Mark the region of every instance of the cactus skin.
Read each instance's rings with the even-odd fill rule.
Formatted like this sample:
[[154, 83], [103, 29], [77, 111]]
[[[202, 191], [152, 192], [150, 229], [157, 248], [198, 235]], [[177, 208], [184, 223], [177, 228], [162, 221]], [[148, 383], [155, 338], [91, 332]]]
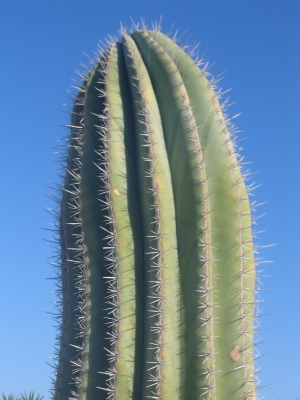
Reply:
[[110, 41], [84, 80], [75, 99], [72, 113], [70, 145], [66, 161], [66, 175], [63, 187], [59, 219], [61, 271], [62, 314], [56, 372], [52, 394], [54, 400], [78, 399], [83, 400], [107, 399], [212, 400], [253, 400], [257, 398], [254, 365], [255, 265], [251, 228], [251, 211], [245, 181], [231, 136], [233, 129], [229, 120], [225, 117], [212, 84], [194, 61], [174, 41], [157, 30], [149, 31], [143, 29], [134, 31], [129, 35], [123, 30], [121, 42]]

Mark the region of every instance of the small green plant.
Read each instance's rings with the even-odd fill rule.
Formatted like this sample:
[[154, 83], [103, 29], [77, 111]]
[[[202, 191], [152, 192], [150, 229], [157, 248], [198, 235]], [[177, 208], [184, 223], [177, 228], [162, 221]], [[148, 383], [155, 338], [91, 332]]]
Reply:
[[41, 400], [45, 397], [40, 395], [35, 396], [33, 390], [31, 393], [31, 390], [27, 396], [27, 393], [24, 393], [20, 395], [19, 400]]
[[257, 399], [254, 364], [255, 264], [250, 203], [246, 183], [249, 173], [243, 173], [233, 138], [234, 128], [219, 101], [219, 93], [200, 62], [191, 58], [177, 43], [157, 30], [135, 29], [129, 36], [124, 29], [120, 43], [114, 40], [109, 42], [79, 86], [71, 117], [71, 135], [65, 163], [66, 174], [59, 200], [58, 227], [60, 251], [58, 266], [59, 270], [61, 324], [58, 340], [57, 362], [52, 399], [57, 400], [93, 400], [97, 399], [126, 400], [253, 400]]
[[7, 396], [2, 393], [2, 399], [0, 400], [41, 400], [45, 397], [38, 394], [37, 396], [34, 395], [34, 391], [30, 391], [28, 395], [26, 392], [25, 392], [21, 394], [22, 395], [16, 397], [14, 394], [10, 394]]
[[2, 400], [17, 400], [17, 399], [14, 394], [10, 394], [7, 396], [2, 393]]

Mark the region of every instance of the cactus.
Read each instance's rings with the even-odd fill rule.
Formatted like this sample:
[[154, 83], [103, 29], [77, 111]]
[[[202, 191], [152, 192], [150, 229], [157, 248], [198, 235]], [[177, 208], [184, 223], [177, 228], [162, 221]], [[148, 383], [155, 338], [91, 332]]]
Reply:
[[123, 28], [121, 41], [109, 40], [93, 66], [84, 76], [73, 105], [70, 128], [71, 134], [66, 157], [66, 169], [58, 216], [60, 255], [60, 309], [62, 317], [58, 339], [57, 362], [52, 397], [56, 400], [78, 399], [83, 400], [107, 399], [212, 400], [253, 400], [257, 398], [254, 363], [255, 265], [250, 202], [245, 183], [248, 174], [242, 172], [233, 139], [234, 128], [219, 102], [220, 93], [214, 91], [215, 82], [208, 80], [208, 74], [193, 57], [157, 29], [149, 30], [143, 27], [128, 34]]

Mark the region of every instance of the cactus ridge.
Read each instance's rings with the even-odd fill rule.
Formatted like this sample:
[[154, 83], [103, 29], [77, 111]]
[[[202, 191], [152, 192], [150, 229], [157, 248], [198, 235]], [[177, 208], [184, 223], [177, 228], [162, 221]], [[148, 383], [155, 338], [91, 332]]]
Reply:
[[174, 75], [174, 89], [179, 91], [178, 98], [178, 111], [182, 116], [183, 125], [182, 129], [185, 133], [185, 138], [188, 148], [191, 165], [191, 167], [196, 175], [194, 183], [194, 189], [198, 192], [200, 185], [200, 194], [198, 211], [201, 222], [196, 235], [200, 237], [198, 244], [199, 252], [198, 259], [200, 283], [199, 288], [195, 290], [201, 293], [198, 306], [199, 310], [199, 323], [200, 331], [198, 335], [200, 339], [198, 345], [198, 357], [202, 358], [199, 370], [199, 376], [205, 377], [206, 385], [199, 388], [200, 395], [208, 394], [212, 399], [214, 387], [214, 368], [213, 329], [212, 308], [213, 310], [212, 295], [211, 268], [211, 244], [209, 220], [209, 197], [207, 185], [207, 180], [204, 167], [203, 153], [200, 142], [198, 137], [198, 133], [193, 114], [185, 88], [185, 86], [180, 74], [171, 57], [167, 55], [159, 45], [147, 34], [147, 39], [157, 46], [159, 53], [163, 53], [166, 58], [166, 62]]
[[105, 113], [102, 115], [98, 115], [100, 126], [99, 133], [102, 143], [102, 147], [101, 151], [96, 153], [99, 155], [99, 164], [97, 165], [100, 171], [100, 178], [103, 184], [102, 192], [98, 193], [105, 196], [105, 200], [100, 198], [102, 209], [106, 211], [106, 227], [102, 227], [106, 234], [105, 239], [106, 243], [104, 248], [106, 251], [105, 259], [108, 263], [106, 267], [110, 275], [106, 277], [108, 286], [108, 295], [106, 295], [109, 314], [107, 324], [109, 328], [113, 328], [111, 332], [107, 332], [110, 344], [110, 349], [105, 348], [110, 365], [109, 369], [102, 373], [108, 376], [107, 380], [108, 387], [102, 389], [108, 392], [108, 399], [113, 398], [116, 392], [116, 382], [118, 374], [117, 366], [119, 354], [118, 350], [119, 340], [119, 328], [120, 318], [119, 307], [120, 301], [119, 297], [120, 291], [120, 281], [118, 267], [118, 250], [117, 233], [114, 216], [113, 203], [111, 196], [110, 167], [110, 115], [108, 91], [107, 88], [108, 82], [107, 78], [109, 65], [109, 59], [114, 45], [112, 45], [110, 51], [105, 55], [105, 59], [101, 63], [102, 71], [104, 75], [102, 83], [104, 83], [105, 89], [99, 91], [101, 96], [106, 99], [105, 106]]
[[[57, 280], [57, 292], [59, 299], [56, 305], [58, 311], [59, 321], [59, 333], [56, 339], [56, 351], [57, 363], [54, 367], [57, 371], [56, 380], [53, 380], [53, 385], [52, 394], [62, 392], [69, 389], [69, 384], [66, 390], [65, 385], [72, 380], [72, 370], [77, 368], [74, 358], [79, 358], [82, 351], [80, 336], [84, 333], [84, 326], [82, 326], [80, 318], [76, 315], [78, 311], [83, 309], [85, 301], [84, 297], [80, 291], [74, 292], [71, 288], [75, 286], [77, 290], [84, 281], [78, 282], [78, 276], [84, 273], [84, 264], [83, 241], [79, 212], [79, 193], [82, 147], [83, 127], [82, 112], [84, 104], [84, 99], [85, 83], [78, 88], [79, 92], [74, 101], [74, 117], [70, 127], [72, 126], [72, 136], [71, 136], [68, 151], [64, 158], [72, 160], [66, 169], [67, 173], [65, 180], [64, 186], [57, 186], [56, 190], [58, 194], [53, 200], [60, 205], [60, 212], [53, 212], [56, 219], [55, 231], [59, 234], [59, 239], [52, 239], [58, 242], [60, 250], [56, 260], [52, 263], [54, 267], [59, 269]], [[72, 342], [72, 348], [67, 344]], [[69, 363], [71, 358], [73, 364]], [[62, 196], [62, 200], [58, 197]], [[69, 320], [73, 320], [72, 324]]]
[[[64, 237], [70, 237], [66, 241], [66, 245], [67, 257], [66, 262], [68, 263], [67, 272], [67, 286], [66, 291], [69, 297], [67, 301], [68, 307], [67, 314], [74, 313], [74, 324], [75, 328], [74, 337], [72, 341], [73, 353], [77, 353], [72, 356], [71, 363], [72, 370], [71, 374], [76, 376], [76, 378], [72, 377], [77, 384], [78, 379], [77, 376], [82, 364], [82, 355], [84, 350], [81, 340], [85, 333], [85, 309], [86, 305], [85, 290], [85, 264], [83, 244], [83, 237], [80, 213], [80, 193], [79, 188], [81, 180], [80, 170], [81, 171], [82, 142], [84, 121], [81, 114], [84, 107], [84, 102], [78, 96], [75, 106], [78, 110], [74, 111], [74, 117], [75, 123], [72, 127], [73, 130], [74, 156], [70, 165], [71, 170], [66, 169], [70, 176], [68, 186], [66, 185], [65, 191], [67, 195], [65, 214], [69, 214], [67, 218], [69, 222], [62, 221], [62, 224], [66, 226], [65, 231], [68, 225], [70, 226], [69, 231]], [[66, 326], [66, 336], [68, 335], [68, 331], [72, 327], [70, 321]], [[74, 283], [78, 293], [73, 293], [70, 289]], [[76, 305], [73, 310], [70, 310], [74, 301]], [[70, 374], [70, 370], [66, 373]], [[66, 343], [64, 346], [67, 349]], [[63, 369], [67, 368], [64, 365]], [[71, 276], [75, 273], [75, 276]]]
[[70, 144], [65, 158], [66, 177], [56, 199], [60, 208], [56, 215], [56, 229], [60, 251], [53, 264], [59, 271], [57, 310], [61, 315], [57, 343], [55, 371], [52, 392], [52, 400], [132, 399], [183, 400], [187, 399], [204, 400], [257, 400], [257, 374], [255, 368], [254, 338], [257, 326], [259, 278], [257, 268], [261, 260], [254, 256], [259, 250], [253, 242], [255, 220], [252, 215], [255, 204], [248, 201], [255, 185], [246, 185], [251, 175], [248, 170], [243, 171], [243, 160], [234, 137], [238, 132], [225, 112], [228, 101], [220, 105], [222, 90], [216, 88], [218, 79], [211, 78], [207, 63], [197, 57], [198, 47], [178, 46], [177, 31], [172, 38], [160, 33], [160, 21], [150, 30], [136, 25], [130, 33], [121, 27], [122, 42], [110, 37], [78, 87], [72, 112]]
[[152, 345], [156, 353], [155, 357], [145, 362], [149, 364], [148, 370], [147, 388], [155, 388], [151, 392], [156, 398], [161, 399], [163, 382], [162, 371], [164, 364], [162, 353], [165, 345], [163, 341], [163, 334], [164, 328], [163, 316], [167, 311], [163, 308], [164, 298], [164, 286], [163, 271], [164, 267], [163, 258], [164, 249], [163, 245], [161, 225], [161, 216], [159, 192], [160, 190], [157, 180], [157, 171], [154, 152], [154, 146], [150, 124], [150, 113], [148, 104], [144, 92], [144, 88], [142, 83], [142, 79], [139, 75], [139, 68], [128, 40], [125, 36], [125, 42], [130, 54], [136, 74], [134, 77], [140, 98], [140, 117], [139, 122], [145, 127], [139, 135], [143, 135], [142, 146], [148, 150], [143, 158], [145, 164], [147, 164], [145, 178], [148, 178], [148, 191], [152, 196], [152, 202], [150, 201], [149, 209], [155, 211], [150, 221], [151, 231], [152, 235], [148, 235], [153, 244], [148, 253], [152, 261], [150, 267], [155, 273], [154, 281], [150, 281], [153, 289], [150, 296], [151, 300], [150, 304], [152, 307], [148, 309], [149, 315], [153, 322], [150, 327], [150, 331], [155, 332], [157, 339]]
[[[108, 314], [106, 318], [108, 327], [107, 336], [110, 345], [106, 350], [109, 364], [109, 368], [104, 371], [97, 371], [107, 376], [107, 387], [101, 388], [107, 392], [109, 398], [113, 398], [117, 390], [121, 390], [124, 385], [131, 394], [133, 387], [132, 371], [134, 355], [135, 321], [132, 321], [132, 315], [135, 315], [135, 285], [133, 260], [134, 252], [130, 244], [133, 240], [129, 220], [129, 216], [123, 198], [126, 202], [127, 181], [125, 172], [126, 164], [126, 158], [125, 149], [123, 145], [125, 124], [122, 129], [120, 120], [122, 116], [122, 103], [117, 103], [114, 92], [110, 86], [110, 77], [120, 80], [122, 86], [122, 76], [118, 76], [118, 58], [122, 56], [122, 49], [117, 44], [113, 44], [110, 51], [101, 63], [103, 78], [104, 89], [100, 91], [100, 95], [104, 97], [104, 113], [97, 116], [99, 123], [99, 134], [101, 138], [101, 150], [97, 152], [99, 158], [98, 167], [100, 171], [101, 187], [99, 193], [99, 198], [104, 216], [104, 226], [100, 226], [105, 231], [105, 255], [106, 267], [108, 275], [104, 277], [107, 282], [107, 291], [106, 302]], [[122, 216], [122, 221], [118, 224], [118, 216]], [[115, 163], [114, 159], [119, 159], [119, 163]], [[117, 197], [119, 201], [113, 199]]]
[[[149, 297], [147, 310], [150, 323], [149, 329], [151, 333], [146, 340], [148, 344], [146, 364], [149, 364], [146, 373], [146, 392], [145, 396], [161, 398], [171, 384], [165, 384], [170, 378], [176, 376], [180, 367], [175, 358], [172, 359], [171, 348], [177, 346], [175, 340], [171, 344], [168, 332], [171, 324], [175, 333], [180, 323], [174, 313], [174, 307], [180, 307], [180, 302], [172, 306], [174, 294], [179, 294], [179, 278], [174, 270], [175, 282], [170, 273], [170, 263], [172, 262], [175, 270], [178, 265], [176, 250], [177, 246], [175, 223], [169, 222], [175, 219], [173, 204], [174, 203], [171, 185], [171, 178], [165, 150], [161, 143], [163, 143], [163, 133], [157, 104], [148, 74], [133, 40], [124, 33], [123, 40], [125, 47], [125, 60], [128, 56], [128, 63], [134, 71], [132, 75], [128, 72], [129, 76], [132, 76], [132, 92], [136, 107], [135, 113], [139, 116], [138, 121], [140, 164], [142, 182], [146, 179], [146, 191], [151, 195], [145, 196], [149, 210], [150, 218], [146, 218], [145, 231], [147, 239], [149, 271], [148, 289]], [[168, 287], [175, 285], [175, 292], [170, 293]], [[166, 211], [169, 207], [169, 219]], [[170, 242], [175, 244], [170, 249]], [[173, 391], [181, 391], [179, 387]], [[181, 378], [175, 384], [180, 384]]]

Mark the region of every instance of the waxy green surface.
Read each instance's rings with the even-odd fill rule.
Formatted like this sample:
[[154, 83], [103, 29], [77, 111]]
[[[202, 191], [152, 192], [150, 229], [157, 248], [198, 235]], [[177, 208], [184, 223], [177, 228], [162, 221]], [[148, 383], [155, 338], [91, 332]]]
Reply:
[[[254, 310], [254, 265], [253, 248], [251, 242], [251, 230], [250, 207], [246, 190], [233, 149], [228, 130], [225, 124], [216, 95], [210, 88], [209, 83], [189, 57], [188, 57], [167, 38], [158, 32], [134, 32], [134, 36], [149, 71], [161, 111], [167, 148], [173, 174], [173, 182], [175, 197], [176, 210], [185, 210], [186, 214], [182, 218], [188, 215], [195, 215], [198, 207], [201, 214], [201, 198], [197, 206], [193, 205], [184, 208], [185, 198], [181, 199], [184, 176], [180, 180], [179, 171], [185, 168], [179, 164], [183, 157], [179, 156], [173, 141], [179, 137], [181, 132], [186, 132], [181, 137], [183, 143], [190, 128], [184, 126], [189, 118], [182, 116], [182, 123], [178, 117], [182, 112], [183, 86], [190, 102], [202, 149], [206, 171], [209, 196], [210, 222], [210, 243], [212, 243], [212, 261], [210, 266], [215, 294], [212, 299], [214, 331], [215, 336], [214, 345], [215, 361], [217, 373], [215, 391], [216, 398], [242, 398], [246, 388], [240, 384], [244, 379], [253, 380], [253, 327], [252, 326]], [[229, 354], [237, 345], [245, 349], [238, 361], [232, 361]], [[200, 193], [197, 176], [184, 193]], [[194, 176], [197, 169], [193, 167], [191, 159], [182, 163], [190, 162], [188, 175]], [[246, 316], [243, 323], [241, 317], [241, 293], [245, 303], [243, 312]], [[201, 234], [202, 219], [200, 215], [198, 233]], [[187, 263], [183, 259], [180, 265], [185, 271]], [[247, 390], [253, 391], [254, 385], [250, 382]], [[179, 251], [184, 241], [179, 239]], [[189, 228], [182, 235], [189, 236]], [[182, 85], [179, 78], [178, 74], [182, 75]], [[198, 237], [195, 231], [191, 237]], [[179, 230], [183, 226], [178, 222]], [[191, 396], [198, 396], [195, 391]], [[186, 254], [185, 247], [181, 253]], [[200, 261], [196, 260], [195, 268]], [[193, 251], [196, 253], [196, 243]], [[200, 378], [195, 376], [195, 382]], [[169, 105], [173, 98], [173, 105]], [[243, 328], [245, 333], [241, 335]], [[194, 370], [189, 375], [193, 374]]]
[[[150, 271], [146, 276], [145, 293], [146, 297], [144, 350], [148, 370], [144, 369], [142, 398], [159, 394], [166, 398], [180, 399], [181, 373], [184, 365], [182, 360], [183, 344], [181, 336], [181, 302], [180, 293], [179, 270], [177, 255], [177, 244], [174, 203], [170, 171], [163, 136], [160, 114], [156, 99], [148, 73], [134, 41], [126, 35], [123, 40], [127, 70], [131, 87], [135, 115], [140, 117], [136, 119], [137, 153], [138, 172], [140, 191], [140, 206], [143, 224], [145, 257], [144, 264], [145, 271]], [[156, 391], [151, 376], [155, 372], [163, 378], [163, 382]], [[160, 333], [153, 332], [154, 325], [162, 323], [162, 329]], [[160, 343], [162, 349], [155, 349], [154, 343]], [[161, 365], [156, 361], [158, 355]], [[160, 287], [154, 288], [155, 283]], [[158, 316], [162, 312], [161, 318]]]
[[[63, 265], [68, 265], [64, 290], [64, 309], [71, 310], [63, 318], [63, 326], [68, 327], [61, 336], [61, 343], [77, 344], [77, 350], [70, 346], [62, 347], [56, 383], [64, 389], [54, 395], [55, 400], [72, 399], [71, 390], [82, 400], [106, 399], [215, 400], [255, 400], [253, 339], [255, 268], [251, 229], [251, 214], [247, 191], [231, 139], [230, 126], [223, 116], [218, 97], [207, 79], [192, 60], [170, 39], [158, 31], [143, 30], [123, 35], [122, 43], [112, 43], [88, 76], [84, 97], [74, 108], [72, 125], [76, 126], [81, 120], [83, 139], [80, 151], [70, 149], [67, 167], [71, 172], [66, 178], [65, 189], [71, 185], [72, 169], [77, 173], [76, 158], [81, 157], [77, 216], [70, 220], [70, 194], [64, 191], [61, 215], [61, 235]], [[69, 224], [77, 220], [76, 233], [82, 238], [81, 253], [85, 273], [83, 279], [68, 261], [79, 254], [65, 255], [70, 247], [80, 247]], [[70, 384], [72, 359], [76, 355], [79, 367], [72, 376], [78, 379], [77, 388]], [[82, 335], [75, 339], [75, 330], [81, 317]], [[78, 316], [78, 294], [84, 303], [84, 311]]]
[[76, 310], [79, 304], [78, 297], [74, 289], [77, 282], [77, 262], [82, 263], [82, 258], [78, 256], [78, 251], [74, 250], [79, 247], [75, 235], [81, 236], [81, 228], [78, 222], [78, 209], [76, 209], [76, 205], [78, 197], [78, 181], [72, 173], [78, 173], [80, 166], [76, 161], [78, 157], [78, 152], [76, 147], [77, 141], [81, 141], [82, 135], [82, 125], [81, 116], [84, 91], [80, 91], [75, 100], [71, 122], [71, 128], [70, 147], [68, 151], [68, 158], [69, 158], [62, 196], [59, 225], [61, 248], [61, 277], [62, 315], [60, 341], [60, 347], [58, 355], [58, 363], [56, 380], [55, 385], [56, 398], [63, 398], [67, 399], [70, 394], [70, 383], [73, 379], [71, 360], [75, 360], [77, 353], [74, 347], [70, 346], [71, 342], [74, 346], [81, 346], [81, 340], [77, 338], [77, 314]]

